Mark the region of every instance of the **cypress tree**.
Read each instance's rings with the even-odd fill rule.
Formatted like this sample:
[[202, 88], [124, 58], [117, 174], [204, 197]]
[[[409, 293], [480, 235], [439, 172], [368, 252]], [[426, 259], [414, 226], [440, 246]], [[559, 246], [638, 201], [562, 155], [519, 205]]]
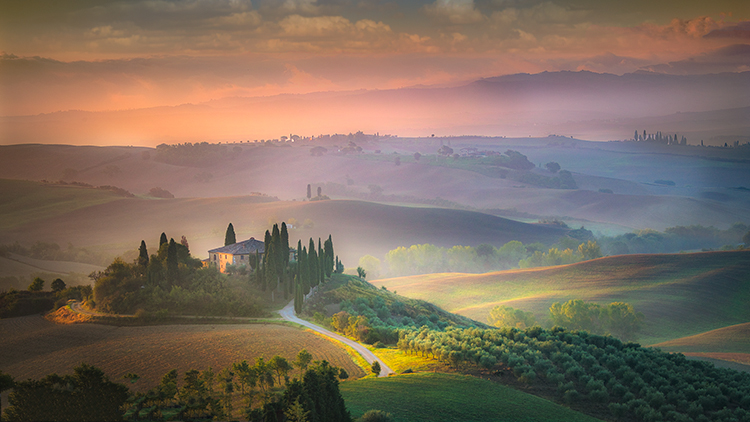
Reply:
[[236, 237], [234, 229], [234, 228], [231, 222], [229, 224], [226, 231], [225, 238], [225, 246], [237, 243], [236, 241]]
[[294, 305], [295, 313], [300, 314], [302, 310], [303, 297], [302, 294], [302, 287], [299, 279], [296, 275], [294, 278]]
[[290, 252], [289, 243], [289, 238], [287, 226], [285, 222], [282, 222], [281, 226], [280, 235], [281, 248], [282, 260], [284, 268], [288, 267], [289, 261]]
[[166, 234], [163, 232], [160, 237], [159, 245], [160, 249], [162, 245], [169, 242], [168, 241]]
[[302, 286], [302, 291], [304, 295], [308, 295], [310, 291], [309, 268], [309, 261], [305, 246], [299, 251], [299, 264], [300, 268], [299, 272], [300, 276], [300, 282]]
[[324, 245], [325, 259], [325, 268], [326, 276], [330, 277], [334, 269], [334, 256], [332, 238], [329, 233], [329, 238], [325, 241]]
[[310, 199], [311, 199], [311, 186], [309, 183], [307, 186], [307, 198]]
[[177, 249], [176, 244], [173, 238], [171, 238], [168, 245], [167, 254], [167, 278], [170, 285], [174, 285], [177, 281], [178, 277], [178, 264]]
[[316, 252], [314, 242], [311, 237], [310, 241], [308, 253], [308, 259], [309, 263], [308, 267], [309, 275], [309, 279], [311, 287], [316, 287], [319, 283], [319, 261], [318, 256]]
[[144, 268], [144, 269], [147, 268], [149, 261], [149, 257], [146, 245], [144, 240], [142, 240], [139, 250], [138, 265]]
[[318, 271], [319, 283], [325, 283], [325, 264], [326, 260], [324, 254], [321, 242], [321, 237], [318, 240]]
[[268, 263], [269, 257], [269, 248], [271, 245], [271, 233], [267, 230], [264, 237], [264, 253], [262, 261], [262, 268], [260, 274], [261, 290], [265, 291], [267, 287], [267, 274], [269, 271], [269, 267]]

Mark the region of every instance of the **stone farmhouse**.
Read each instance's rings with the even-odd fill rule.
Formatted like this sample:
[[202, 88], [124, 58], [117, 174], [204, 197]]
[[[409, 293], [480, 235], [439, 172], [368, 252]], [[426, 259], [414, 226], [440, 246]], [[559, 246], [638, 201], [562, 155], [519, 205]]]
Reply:
[[[262, 260], [265, 250], [264, 242], [251, 237], [250, 239], [207, 251], [210, 257], [203, 261], [204, 266], [215, 265], [221, 273], [226, 273], [227, 264], [238, 267], [247, 266], [254, 269], [250, 262], [256, 262], [251, 256], [257, 256]], [[290, 260], [296, 260], [296, 249], [290, 248]]]

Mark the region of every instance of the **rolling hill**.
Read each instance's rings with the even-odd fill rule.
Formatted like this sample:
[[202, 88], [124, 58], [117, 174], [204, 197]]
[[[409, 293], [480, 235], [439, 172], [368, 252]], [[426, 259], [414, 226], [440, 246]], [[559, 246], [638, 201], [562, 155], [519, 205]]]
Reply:
[[[30, 216], [15, 211], [1, 216], [7, 228], [0, 231], [0, 244], [21, 241], [37, 240], [65, 245], [71, 243], [77, 247], [96, 247], [118, 254], [137, 248], [143, 238], [153, 248], [161, 232], [178, 239], [185, 234], [195, 257], [205, 257], [207, 250], [221, 244], [228, 223], [232, 222], [240, 240], [251, 237], [262, 238], [264, 232], [274, 223], [282, 221], [295, 222], [290, 234], [290, 243], [296, 244], [298, 238], [333, 236], [336, 251], [345, 265], [354, 265], [363, 254], [381, 255], [391, 249], [416, 243], [433, 243], [441, 246], [491, 244], [499, 246], [510, 240], [552, 242], [564, 234], [565, 230], [544, 225], [522, 223], [478, 212], [422, 207], [394, 206], [362, 201], [338, 200], [305, 202], [299, 201], [273, 201], [263, 196], [238, 196], [234, 197], [157, 199], [104, 197], [102, 201], [90, 203], [78, 201], [75, 208], [56, 207], [57, 203], [70, 201], [67, 195], [101, 194], [99, 190], [77, 187], [48, 185], [18, 181], [5, 181], [0, 188], [12, 189], [16, 184], [22, 184], [27, 195], [44, 204], [48, 211]], [[22, 194], [16, 201], [24, 201]]]
[[645, 315], [646, 323], [640, 339], [644, 344], [652, 344], [744, 322], [750, 321], [750, 309], [746, 305], [750, 299], [750, 251], [732, 251], [682, 254], [612, 256], [570, 265], [479, 274], [436, 274], [376, 280], [371, 283], [409, 297], [427, 300], [447, 310], [485, 323], [490, 310], [497, 305], [506, 305], [535, 313], [540, 321], [545, 321], [550, 303], [578, 299], [607, 304], [616, 301], [628, 302]]

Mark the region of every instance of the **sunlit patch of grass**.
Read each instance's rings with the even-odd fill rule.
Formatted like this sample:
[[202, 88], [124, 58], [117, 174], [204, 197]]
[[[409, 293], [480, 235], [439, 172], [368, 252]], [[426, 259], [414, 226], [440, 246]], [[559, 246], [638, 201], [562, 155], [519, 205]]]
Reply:
[[459, 374], [427, 373], [416, 373], [383, 378], [366, 378], [341, 384], [340, 388], [348, 409], [354, 418], [358, 418], [368, 410], [377, 409], [391, 413], [395, 421], [557, 421], [593, 422], [598, 420], [549, 401], [493, 382]]
[[412, 354], [407, 354], [399, 349], [391, 347], [387, 348], [382, 348], [370, 347], [370, 350], [387, 364], [391, 369], [397, 373], [410, 369], [415, 372], [427, 371], [444, 370], [447, 366], [437, 360]]

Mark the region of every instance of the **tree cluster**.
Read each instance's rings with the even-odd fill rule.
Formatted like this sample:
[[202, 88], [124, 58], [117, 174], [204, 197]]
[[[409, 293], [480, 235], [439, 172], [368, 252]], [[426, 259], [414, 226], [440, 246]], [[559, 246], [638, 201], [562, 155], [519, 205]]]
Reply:
[[393, 277], [442, 272], [464, 272], [475, 273], [520, 268], [568, 264], [596, 258], [603, 256], [596, 241], [583, 241], [569, 237], [563, 237], [558, 245], [563, 250], [553, 247], [542, 253], [543, 244], [525, 244], [518, 241], [511, 241], [498, 248], [488, 244], [481, 244], [475, 247], [465, 246], [455, 246], [451, 248], [444, 248], [429, 244], [413, 245], [409, 247], [399, 247], [386, 253], [384, 262], [370, 255], [360, 258], [359, 266], [363, 268], [370, 279], [376, 279], [382, 277]]
[[149, 255], [145, 241], [141, 242], [138, 256], [131, 264], [117, 258], [104, 271], [90, 275], [94, 280], [94, 302], [97, 309], [103, 312], [114, 313], [133, 313], [140, 309], [150, 312], [188, 313], [202, 315], [219, 315], [260, 316], [263, 312], [257, 300], [258, 294], [249, 284], [220, 273], [213, 267], [203, 268], [201, 261], [192, 257], [184, 237], [179, 243], [162, 233], [157, 253]]
[[[332, 366], [326, 361], [313, 361], [312, 355], [303, 349], [292, 363], [278, 354], [266, 361], [263, 357], [258, 357], [253, 365], [245, 361], [237, 362], [217, 373], [210, 367], [202, 371], [192, 369], [186, 372], [181, 381], [177, 370], [171, 370], [163, 376], [159, 385], [143, 393], [130, 393], [125, 385], [111, 382], [100, 369], [83, 364], [74, 369], [74, 375], [62, 376], [53, 373], [42, 379], [14, 382], [11, 378], [0, 373], [0, 390], [11, 390], [9, 397], [10, 406], [4, 414], [11, 420], [114, 421], [219, 420], [235, 420], [238, 414], [251, 422], [347, 422], [351, 420], [338, 387], [338, 380], [348, 376], [342, 369]], [[124, 377], [132, 383], [138, 382], [140, 378], [137, 374], [129, 373]], [[295, 367], [299, 376], [290, 379]], [[236, 402], [241, 402], [244, 407], [235, 409]]]
[[[464, 317], [449, 313], [428, 302], [401, 297], [384, 289], [379, 289], [363, 280], [352, 276], [337, 275], [305, 303], [303, 313], [312, 317], [318, 322], [334, 330], [369, 344], [380, 342], [388, 344], [395, 344], [398, 338], [398, 331], [403, 328], [427, 326], [432, 329], [441, 330], [451, 326], [471, 327], [477, 323]], [[337, 306], [341, 311], [328, 318], [323, 315], [331, 306]]]
[[0, 293], [0, 318], [8, 318], [43, 313], [64, 306], [68, 300], [73, 299], [81, 301], [89, 299], [92, 295], [92, 289], [90, 285], [76, 286], [68, 288], [63, 280], [59, 278], [56, 279], [50, 284], [51, 290], [44, 291], [45, 281], [37, 276], [29, 286], [27, 290], [20, 290], [10, 289], [9, 291]]
[[721, 248], [726, 245], [733, 249], [742, 242], [743, 237], [750, 229], [749, 225], [738, 222], [733, 224], [727, 230], [721, 230], [712, 226], [708, 227], [698, 225], [669, 227], [662, 232], [647, 229], [612, 237], [608, 236], [602, 237], [598, 240], [606, 254], [613, 255], [644, 253], [671, 253], [680, 251], [701, 249], [706, 250]]
[[532, 391], [538, 388], [549, 392], [549, 386], [556, 387], [555, 400], [584, 409], [597, 408], [615, 420], [702, 422], [715, 421], [750, 421], [750, 374], [716, 367], [707, 362], [687, 360], [684, 355], [664, 353], [658, 349], [644, 348], [634, 343], [626, 343], [614, 338], [556, 328], [547, 331], [537, 327], [521, 330], [513, 328], [497, 329], [469, 329], [449, 328], [444, 331], [437, 331], [424, 328], [400, 331], [398, 346], [401, 350], [440, 360], [452, 366], [463, 367], [472, 366], [499, 374], [510, 374]]

